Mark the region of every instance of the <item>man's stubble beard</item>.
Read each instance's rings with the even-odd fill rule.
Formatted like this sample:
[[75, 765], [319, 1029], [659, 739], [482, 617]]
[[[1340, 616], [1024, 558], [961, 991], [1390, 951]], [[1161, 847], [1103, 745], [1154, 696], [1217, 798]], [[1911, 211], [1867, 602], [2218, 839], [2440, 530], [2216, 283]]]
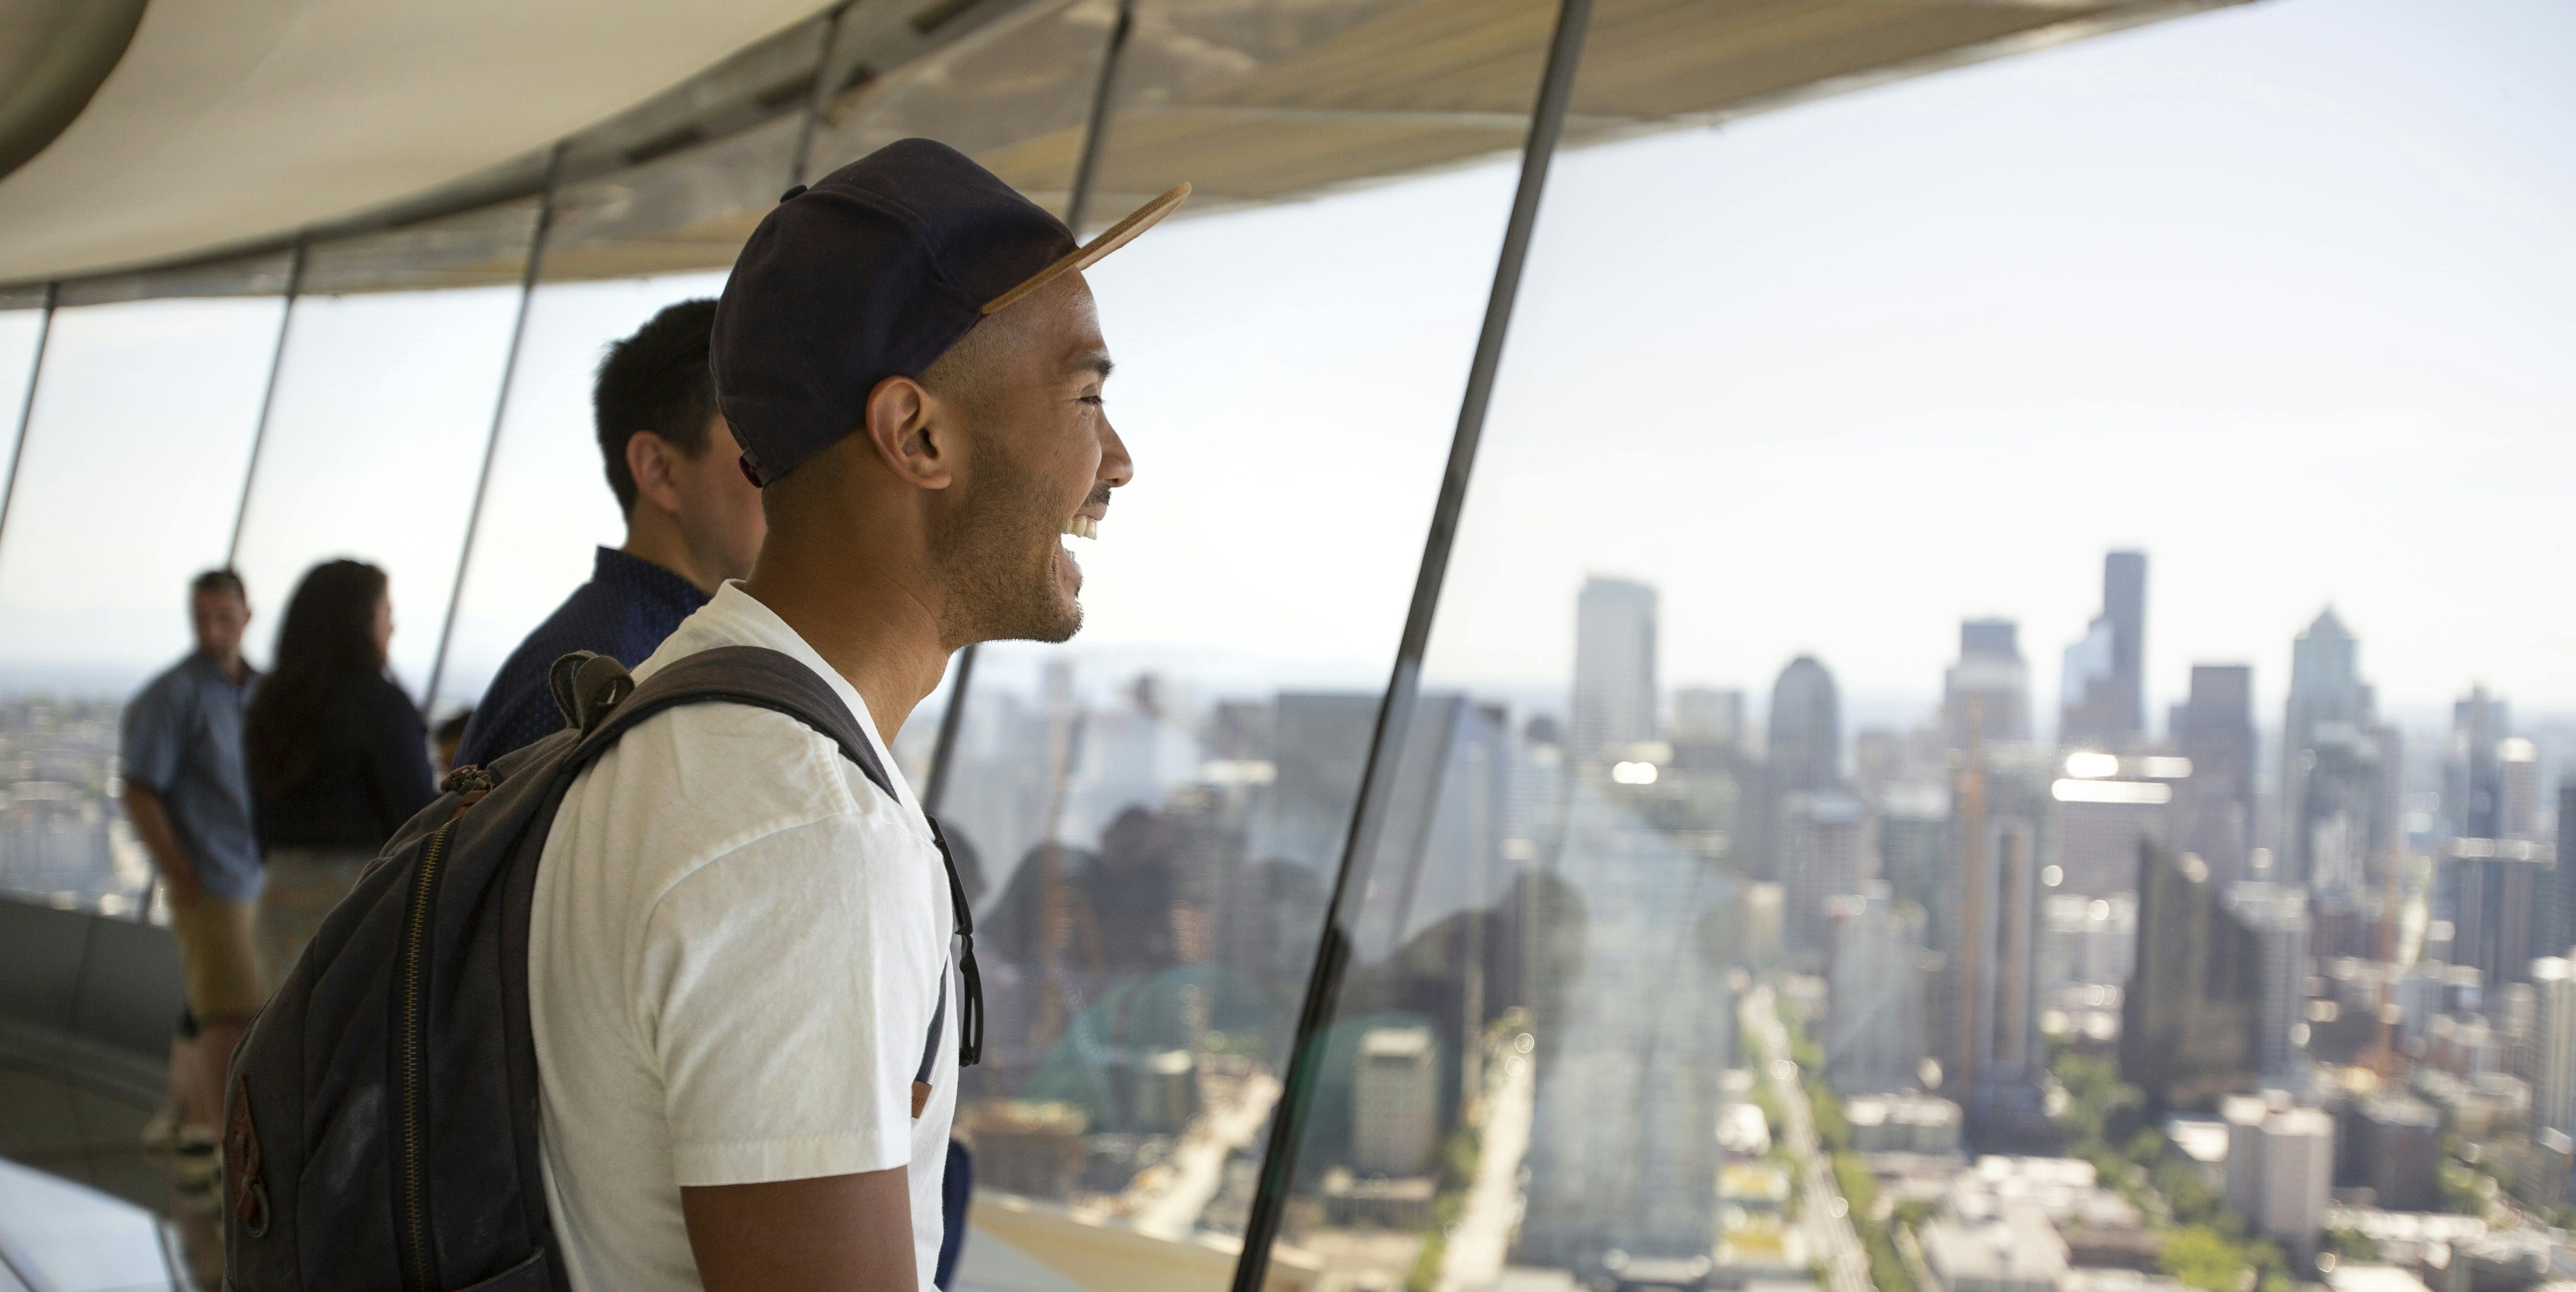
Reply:
[[956, 512], [933, 534], [933, 551], [946, 593], [941, 624], [943, 637], [959, 645], [992, 640], [1028, 640], [1060, 644], [1074, 636], [1083, 624], [1080, 603], [1060, 594], [1056, 570], [1065, 518], [1046, 512], [1037, 476], [997, 447], [969, 485]]

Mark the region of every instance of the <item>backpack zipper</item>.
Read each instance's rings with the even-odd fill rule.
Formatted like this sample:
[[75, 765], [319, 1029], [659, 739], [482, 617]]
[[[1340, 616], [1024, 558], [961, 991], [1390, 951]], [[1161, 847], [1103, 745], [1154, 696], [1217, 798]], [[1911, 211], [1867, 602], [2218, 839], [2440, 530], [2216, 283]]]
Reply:
[[425, 845], [408, 904], [400, 952], [401, 992], [395, 1093], [399, 1106], [397, 1148], [400, 1155], [397, 1242], [409, 1285], [424, 1292], [436, 1288], [429, 1229], [424, 1139], [426, 1119], [424, 1080], [427, 1022], [424, 988], [432, 894], [454, 820], [431, 835]]

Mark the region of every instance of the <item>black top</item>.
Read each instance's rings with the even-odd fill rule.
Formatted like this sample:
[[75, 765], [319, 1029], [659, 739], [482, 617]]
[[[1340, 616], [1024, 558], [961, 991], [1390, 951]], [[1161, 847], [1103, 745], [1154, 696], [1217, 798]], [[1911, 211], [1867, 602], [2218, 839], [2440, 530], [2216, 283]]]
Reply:
[[710, 599], [707, 594], [671, 570], [619, 550], [603, 547], [596, 552], [593, 576], [527, 637], [502, 664], [473, 713], [456, 754], [457, 766], [482, 765], [564, 728], [565, 724], [547, 681], [551, 665], [562, 655], [583, 649], [610, 656], [631, 670], [648, 658], [681, 623]]
[[294, 785], [271, 784], [254, 765], [251, 782], [263, 847], [379, 850], [400, 826], [435, 798], [436, 788], [427, 753], [425, 728], [409, 697], [393, 682], [381, 676], [364, 676], [343, 681], [325, 705], [319, 729], [307, 734], [316, 747], [311, 771]]

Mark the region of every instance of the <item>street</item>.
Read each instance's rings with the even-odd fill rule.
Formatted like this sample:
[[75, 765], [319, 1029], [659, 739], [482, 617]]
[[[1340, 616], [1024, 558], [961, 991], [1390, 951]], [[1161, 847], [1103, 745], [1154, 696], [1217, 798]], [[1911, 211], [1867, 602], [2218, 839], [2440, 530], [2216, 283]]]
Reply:
[[1787, 1119], [1787, 1146], [1796, 1163], [1802, 1187], [1798, 1222], [1816, 1251], [1822, 1253], [1831, 1292], [1872, 1292], [1866, 1257], [1828, 1162], [1816, 1139], [1809, 1103], [1797, 1065], [1786, 1057], [1790, 1052], [1788, 1037], [1780, 1022], [1771, 987], [1763, 985], [1746, 994], [1741, 1015], [1747, 1036], [1759, 1036], [1762, 1048], [1772, 1058], [1762, 1075], [1778, 1097]]
[[1439, 1292], [1483, 1292], [1500, 1284], [1513, 1230], [1519, 1220], [1524, 1198], [1518, 1177], [1529, 1146], [1534, 1111], [1535, 1055], [1520, 1051], [1518, 1042], [1529, 1038], [1524, 1034], [1513, 1043], [1500, 1048], [1490, 1061], [1480, 1155], [1474, 1180], [1470, 1183], [1457, 1225], [1450, 1231], [1438, 1284]]

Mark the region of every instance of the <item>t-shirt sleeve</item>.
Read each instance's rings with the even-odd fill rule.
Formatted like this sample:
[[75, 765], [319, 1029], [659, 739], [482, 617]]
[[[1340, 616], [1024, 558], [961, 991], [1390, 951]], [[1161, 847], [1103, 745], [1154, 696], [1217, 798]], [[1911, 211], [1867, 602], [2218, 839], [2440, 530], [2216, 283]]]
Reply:
[[122, 777], [164, 795], [177, 776], [184, 739], [179, 705], [174, 702], [167, 683], [157, 683], [139, 694], [124, 710], [121, 723], [119, 754]]
[[637, 977], [639, 1025], [662, 1075], [678, 1185], [689, 1187], [788, 1180], [877, 1171], [907, 1164], [912, 1154], [911, 1089], [936, 1011], [944, 953], [927, 882], [939, 873], [906, 829], [878, 816], [835, 816], [756, 839], [697, 869], [664, 895], [646, 927]]

